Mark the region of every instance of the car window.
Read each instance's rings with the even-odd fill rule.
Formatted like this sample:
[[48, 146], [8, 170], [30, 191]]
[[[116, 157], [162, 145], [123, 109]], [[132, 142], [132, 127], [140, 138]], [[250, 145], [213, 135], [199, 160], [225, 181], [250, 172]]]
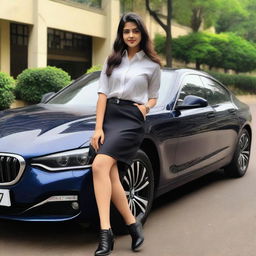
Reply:
[[228, 91], [219, 84], [213, 80], [212, 79], [201, 76], [201, 78], [203, 82], [206, 89], [206, 98], [210, 106], [211, 105], [215, 105], [229, 101], [230, 101], [230, 97]]
[[175, 80], [176, 76], [175, 72], [164, 70], [161, 74], [161, 82], [159, 92], [159, 96], [157, 102], [156, 107], [164, 105], [170, 101], [170, 97], [173, 98], [172, 96], [172, 92], [174, 88], [175, 84]]
[[85, 105], [89, 107], [95, 107], [97, 102], [98, 96], [97, 92], [98, 86], [98, 78], [93, 78], [95, 79], [87, 80], [86, 83], [83, 79], [82, 81], [78, 81], [74, 86], [70, 86], [64, 90], [59, 94], [55, 97], [50, 100], [47, 104], [55, 104], [76, 105]]
[[182, 81], [182, 87], [178, 100], [178, 104], [181, 104], [185, 97], [189, 95], [199, 96], [200, 97], [205, 98], [205, 89], [202, 82], [199, 77], [200, 76], [194, 75], [186, 75]]
[[[89, 77], [79, 80], [72, 85], [66, 88], [51, 99], [46, 104], [55, 104], [76, 105], [83, 105], [83, 107], [96, 107], [98, 96], [97, 91], [98, 87], [99, 77], [90, 78], [90, 75]], [[160, 107], [164, 105], [166, 101], [170, 98], [170, 95], [174, 85], [174, 81], [176, 76], [174, 72], [168, 71], [162, 71], [161, 76], [161, 82], [158, 99], [156, 107]]]

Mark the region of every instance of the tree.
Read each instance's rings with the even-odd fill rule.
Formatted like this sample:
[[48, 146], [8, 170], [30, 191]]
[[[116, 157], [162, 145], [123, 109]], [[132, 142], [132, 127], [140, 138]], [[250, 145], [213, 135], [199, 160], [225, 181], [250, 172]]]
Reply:
[[215, 60], [217, 60], [221, 55], [220, 51], [211, 44], [211, 39], [212, 41], [211, 35], [206, 33], [192, 33], [186, 36], [182, 36], [176, 39], [173, 39], [173, 55], [176, 59], [185, 61], [185, 63], [194, 62], [196, 65], [196, 69], [200, 70], [201, 66], [201, 64], [207, 64], [212, 67], [215, 66]]
[[256, 29], [255, 31], [256, 23], [256, 4], [255, 0], [226, 0], [223, 10], [220, 13], [220, 17], [216, 24], [216, 30], [218, 33], [223, 32], [233, 32], [243, 37], [248, 40], [256, 42]]
[[223, 49], [222, 50], [223, 67], [227, 69], [232, 69], [236, 71], [236, 73], [243, 72], [248, 72], [253, 70], [256, 69], [256, 45], [232, 33], [228, 33], [226, 34], [222, 33], [222, 35], [226, 35], [228, 42], [227, 46]]
[[172, 0], [167, 0], [167, 8], [166, 23], [164, 23], [160, 17], [160, 15], [159, 11], [155, 10], [152, 9], [149, 0], [145, 0], [146, 6], [146, 8], [149, 13], [155, 20], [164, 30], [166, 34], [165, 52], [166, 58], [166, 63], [167, 67], [172, 67], [172, 49], [171, 44], [172, 38], [171, 29], [172, 9]]
[[173, 0], [174, 16], [175, 20], [179, 23], [183, 25], [188, 26], [192, 28], [193, 32], [198, 32], [200, 28], [203, 24], [205, 29], [214, 25], [219, 16], [219, 10], [221, 9], [223, 0]]
[[227, 0], [223, 2], [223, 7], [221, 11], [220, 9], [220, 13], [218, 21], [216, 23], [216, 31], [217, 33], [230, 31], [235, 30], [237, 31], [241, 25], [241, 23], [248, 15], [248, 13], [241, 1], [237, 0]]
[[256, 42], [256, 29], [255, 31], [256, 23], [256, 4], [255, 0], [248, 0], [248, 2], [246, 8], [248, 11], [248, 15], [246, 21], [245, 23], [244, 21], [244, 32], [243, 36], [248, 40], [255, 42]]
[[[196, 33], [192, 33], [188, 35], [173, 39], [173, 57], [186, 63], [194, 62], [196, 65], [196, 69], [200, 69], [201, 64], [207, 64], [210, 68], [214, 67], [223, 68], [227, 71], [228, 69], [232, 69], [236, 71], [236, 73], [243, 72], [247, 72], [256, 69], [256, 45], [232, 33], [227, 33], [215, 34], [198, 32]], [[156, 49], [161, 51], [163, 50], [162, 43], [165, 40], [163, 36], [157, 35], [155, 39]]]

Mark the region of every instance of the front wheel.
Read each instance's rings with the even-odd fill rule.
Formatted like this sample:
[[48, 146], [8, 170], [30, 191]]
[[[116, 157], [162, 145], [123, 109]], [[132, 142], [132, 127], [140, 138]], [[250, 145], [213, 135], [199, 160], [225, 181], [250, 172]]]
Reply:
[[[121, 179], [123, 187], [125, 191], [130, 209], [135, 217], [140, 219], [143, 224], [144, 224], [147, 218], [151, 208], [154, 196], [154, 178], [152, 166], [150, 161], [147, 155], [141, 150], [139, 150], [131, 165], [126, 168], [124, 175]], [[112, 215], [116, 216], [113, 218], [113, 228], [117, 233], [122, 234], [127, 232], [124, 222], [121, 220], [121, 216], [118, 214], [116, 209], [112, 209]]]
[[251, 144], [251, 137], [249, 133], [246, 129], [243, 129], [238, 139], [238, 141], [234, 155], [232, 160], [230, 164], [224, 168], [225, 172], [228, 176], [235, 177], [240, 177], [244, 176], [247, 170], [249, 163]]

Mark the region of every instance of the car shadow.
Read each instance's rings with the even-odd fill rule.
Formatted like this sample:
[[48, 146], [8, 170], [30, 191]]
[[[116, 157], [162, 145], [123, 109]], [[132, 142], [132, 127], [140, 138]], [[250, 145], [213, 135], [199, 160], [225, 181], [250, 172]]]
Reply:
[[231, 178], [227, 177], [222, 169], [220, 169], [215, 171], [201, 177], [195, 180], [185, 184], [162, 195], [154, 200], [151, 212], [159, 210], [161, 207], [165, 207], [171, 203], [172, 204], [176, 201], [180, 200], [185, 197], [206, 188], [219, 182], [222, 182], [230, 179]]
[[0, 243], [4, 243], [8, 241], [8, 243], [15, 244], [15, 246], [19, 244], [28, 244], [30, 247], [32, 243], [34, 247], [41, 245], [46, 246], [62, 247], [60, 248], [66, 247], [70, 250], [84, 246], [93, 245], [97, 242], [97, 237], [96, 230], [90, 226], [85, 224], [80, 224], [76, 222], [25, 222], [4, 220], [0, 220]]

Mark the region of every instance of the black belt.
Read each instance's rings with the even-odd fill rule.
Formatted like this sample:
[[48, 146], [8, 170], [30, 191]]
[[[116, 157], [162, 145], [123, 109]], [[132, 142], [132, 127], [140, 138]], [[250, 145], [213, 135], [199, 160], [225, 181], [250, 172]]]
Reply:
[[125, 105], [134, 105], [135, 102], [136, 104], [136, 102], [128, 100], [121, 99], [113, 97], [108, 99], [107, 98], [107, 102], [116, 104]]

